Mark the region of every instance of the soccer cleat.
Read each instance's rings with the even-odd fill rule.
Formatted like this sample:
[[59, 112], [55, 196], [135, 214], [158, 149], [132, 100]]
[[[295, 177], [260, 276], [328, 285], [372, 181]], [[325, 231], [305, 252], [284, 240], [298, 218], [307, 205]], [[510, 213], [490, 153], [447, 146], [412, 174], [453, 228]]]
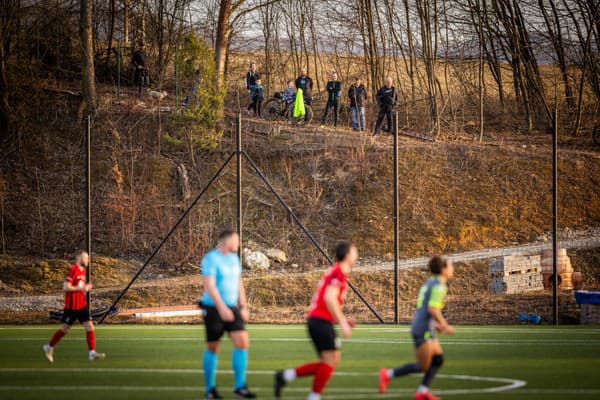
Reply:
[[416, 393], [415, 396], [415, 400], [441, 400], [441, 398], [434, 396], [431, 392], [428, 392], [424, 393]]
[[283, 371], [277, 371], [275, 374], [274, 394], [276, 399], [280, 399], [281, 397], [281, 393], [283, 388], [286, 384], [286, 382], [284, 378]]
[[51, 363], [53, 363], [53, 346], [52, 348], [49, 344], [45, 344], [43, 347], [44, 352], [46, 357], [49, 361]]
[[384, 394], [386, 391], [388, 383], [389, 385], [390, 380], [387, 369], [383, 368], [381, 368], [379, 374], [379, 393]]
[[217, 392], [216, 387], [214, 388], [213, 388], [209, 391], [205, 393], [204, 398], [205, 400], [218, 399], [225, 399]]
[[89, 360], [92, 361], [105, 359], [106, 355], [103, 353], [99, 353], [95, 351], [94, 351], [89, 354]]
[[251, 399], [255, 398], [257, 397], [255, 393], [251, 392], [247, 387], [248, 386], [244, 386], [244, 387], [237, 389], [233, 392], [234, 396], [238, 398]]

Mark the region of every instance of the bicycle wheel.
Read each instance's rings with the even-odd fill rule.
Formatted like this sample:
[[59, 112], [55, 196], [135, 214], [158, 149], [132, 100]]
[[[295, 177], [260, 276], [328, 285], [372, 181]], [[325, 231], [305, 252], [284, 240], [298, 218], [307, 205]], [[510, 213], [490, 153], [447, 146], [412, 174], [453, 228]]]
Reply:
[[277, 99], [272, 98], [267, 101], [263, 106], [263, 110], [262, 114], [265, 119], [270, 120], [274, 120], [282, 118], [285, 114], [284, 111], [284, 103]]
[[303, 126], [311, 122], [313, 117], [312, 107], [305, 105], [305, 115], [300, 117], [294, 117], [293, 114], [293, 108], [288, 109], [288, 120], [294, 125], [299, 126]]
[[593, 138], [593, 140], [596, 144], [600, 146], [600, 125], [597, 125], [593, 130], [592, 134]]

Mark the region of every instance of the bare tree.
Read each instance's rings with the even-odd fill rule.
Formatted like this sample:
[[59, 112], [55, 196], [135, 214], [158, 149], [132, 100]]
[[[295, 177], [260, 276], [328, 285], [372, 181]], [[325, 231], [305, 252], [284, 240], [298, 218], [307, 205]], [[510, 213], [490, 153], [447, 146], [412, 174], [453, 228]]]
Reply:
[[82, 54], [82, 93], [82, 102], [79, 111], [80, 118], [84, 112], [93, 110], [96, 106], [96, 90], [94, 60], [93, 35], [92, 22], [92, 12], [93, 4], [92, 0], [80, 0], [80, 38]]

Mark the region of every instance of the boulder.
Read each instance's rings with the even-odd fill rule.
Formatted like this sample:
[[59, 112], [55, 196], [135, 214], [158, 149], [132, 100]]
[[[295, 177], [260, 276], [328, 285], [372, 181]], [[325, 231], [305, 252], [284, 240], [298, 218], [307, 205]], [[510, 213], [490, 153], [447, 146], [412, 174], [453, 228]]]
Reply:
[[265, 255], [270, 259], [278, 263], [283, 263], [287, 262], [287, 258], [286, 253], [281, 250], [273, 248], [265, 251]]
[[244, 249], [242, 252], [242, 263], [245, 268], [252, 270], [265, 270], [270, 268], [270, 262], [268, 257], [263, 253], [259, 251], [252, 251], [248, 249]]

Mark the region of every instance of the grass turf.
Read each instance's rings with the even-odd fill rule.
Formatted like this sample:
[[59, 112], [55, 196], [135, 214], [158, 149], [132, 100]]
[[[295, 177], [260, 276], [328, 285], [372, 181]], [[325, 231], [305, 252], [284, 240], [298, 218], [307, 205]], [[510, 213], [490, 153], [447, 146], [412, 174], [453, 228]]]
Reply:
[[[0, 326], [0, 399], [59, 399], [81, 397], [87, 399], [201, 399], [203, 391], [201, 369], [204, 327], [199, 325], [161, 326], [111, 325], [97, 328], [98, 350], [107, 353], [106, 361], [88, 362], [84, 331], [78, 326], [55, 348], [55, 362], [51, 365], [45, 359], [41, 348], [58, 326]], [[600, 399], [600, 327], [500, 327], [458, 327], [456, 337], [442, 337], [446, 360], [439, 377], [434, 383], [434, 389], [446, 399]], [[380, 367], [393, 367], [413, 359], [413, 348], [406, 326], [359, 326], [352, 339], [344, 341], [342, 363], [325, 392], [324, 399], [410, 399], [421, 377], [415, 376], [397, 379], [391, 383], [387, 395], [381, 396], [376, 393], [376, 373]], [[272, 398], [272, 371], [314, 360], [315, 355], [303, 326], [278, 326], [256, 325], [249, 328], [251, 338], [249, 386], [257, 391], [261, 399]], [[230, 399], [233, 380], [230, 370], [231, 343], [225, 339], [222, 348], [217, 381], [222, 395]], [[310, 387], [311, 379], [299, 379], [288, 387], [284, 399], [304, 399]], [[511, 385], [515, 388], [503, 390]]]

